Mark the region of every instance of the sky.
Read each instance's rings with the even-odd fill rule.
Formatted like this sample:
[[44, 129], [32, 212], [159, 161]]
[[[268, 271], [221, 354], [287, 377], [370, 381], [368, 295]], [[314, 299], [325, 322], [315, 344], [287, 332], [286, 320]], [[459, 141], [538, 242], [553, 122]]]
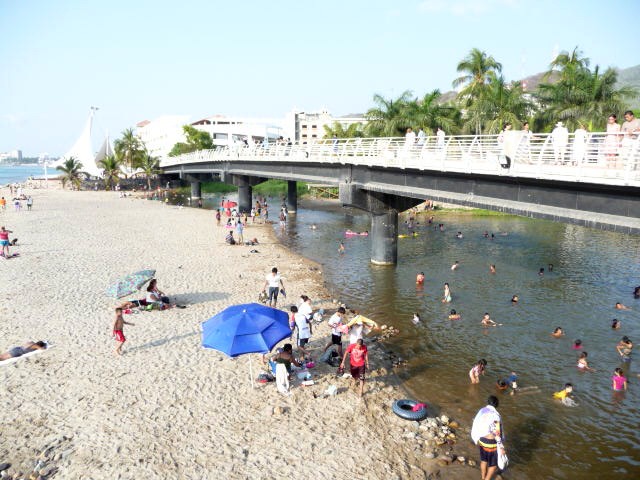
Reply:
[[506, 80], [514, 80], [546, 70], [555, 53], [579, 47], [595, 66], [626, 68], [640, 64], [637, 24], [640, 13], [640, 0], [385, 0], [281, 0], [181, 0], [0, 0], [0, 152], [21, 148], [25, 156], [63, 155], [79, 137], [92, 105], [99, 107], [94, 120], [94, 147], [96, 151], [107, 130], [112, 138], [140, 121], [166, 115], [189, 115], [193, 120], [212, 115], [282, 118], [294, 108], [309, 112], [326, 108], [334, 115], [362, 113], [372, 107], [374, 93], [391, 99], [410, 89], [418, 97], [434, 90], [449, 91], [456, 76], [456, 65], [475, 47], [501, 61]]

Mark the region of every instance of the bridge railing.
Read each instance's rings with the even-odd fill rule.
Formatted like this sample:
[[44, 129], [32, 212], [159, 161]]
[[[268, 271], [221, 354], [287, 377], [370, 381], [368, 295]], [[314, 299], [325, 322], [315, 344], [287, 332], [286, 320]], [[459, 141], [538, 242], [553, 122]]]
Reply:
[[201, 151], [163, 159], [160, 166], [165, 168], [180, 165], [233, 160], [264, 161], [288, 161], [318, 163], [332, 163], [480, 174], [537, 178], [544, 179], [640, 186], [640, 139], [638, 135], [610, 134], [602, 132], [569, 134], [563, 137], [551, 134], [532, 134], [522, 131], [509, 131], [499, 135], [468, 135], [420, 138], [410, 144], [404, 137], [332, 139], [320, 139], [307, 143], [241, 145]]

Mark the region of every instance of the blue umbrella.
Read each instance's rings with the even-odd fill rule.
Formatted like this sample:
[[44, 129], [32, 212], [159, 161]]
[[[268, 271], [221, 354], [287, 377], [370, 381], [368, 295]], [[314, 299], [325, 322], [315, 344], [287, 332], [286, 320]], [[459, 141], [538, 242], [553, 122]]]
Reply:
[[202, 323], [202, 343], [203, 347], [217, 350], [233, 357], [249, 353], [265, 353], [270, 351], [277, 343], [291, 335], [287, 313], [283, 311], [256, 303], [231, 306], [220, 312], [208, 320]]

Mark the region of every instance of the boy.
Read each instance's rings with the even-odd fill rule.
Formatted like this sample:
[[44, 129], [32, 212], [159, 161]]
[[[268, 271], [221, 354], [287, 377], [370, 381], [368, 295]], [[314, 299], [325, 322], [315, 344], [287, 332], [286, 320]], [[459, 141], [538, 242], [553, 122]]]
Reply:
[[559, 399], [564, 403], [567, 398], [571, 399], [570, 398], [570, 395], [572, 392], [573, 387], [571, 383], [566, 383], [563, 390], [556, 392], [553, 394], [553, 398]]
[[124, 321], [122, 314], [123, 310], [119, 306], [115, 311], [116, 316], [113, 328], [113, 336], [116, 338], [117, 346], [114, 352], [118, 355], [122, 355], [122, 349], [123, 345], [126, 340], [123, 331], [124, 324], [130, 325], [134, 326], [134, 324], [129, 322]]

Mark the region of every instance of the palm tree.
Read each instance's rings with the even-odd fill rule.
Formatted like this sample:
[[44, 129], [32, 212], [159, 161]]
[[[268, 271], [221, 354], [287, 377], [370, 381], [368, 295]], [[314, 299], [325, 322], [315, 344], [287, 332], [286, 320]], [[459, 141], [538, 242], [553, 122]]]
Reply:
[[98, 166], [103, 169], [105, 187], [108, 191], [113, 185], [118, 183], [121, 170], [122, 163], [120, 159], [117, 155], [109, 155], [104, 158], [98, 162]]
[[64, 173], [61, 178], [62, 185], [64, 189], [68, 181], [74, 186], [79, 189], [81, 182], [81, 176], [83, 173], [81, 170], [83, 167], [82, 163], [72, 156], [64, 161], [63, 165], [57, 166], [56, 169]]
[[406, 128], [411, 125], [410, 119], [406, 117], [406, 105], [412, 101], [412, 92], [408, 90], [400, 95], [397, 99], [387, 99], [376, 93], [373, 98], [376, 107], [368, 110], [365, 115], [368, 121], [365, 127], [367, 133], [373, 136], [394, 136], [403, 135]]
[[349, 124], [345, 129], [345, 126], [339, 122], [334, 122], [332, 126], [328, 125], [324, 125], [325, 134], [323, 138], [332, 138], [334, 135], [338, 138], [359, 138], [364, 137], [364, 133], [363, 128], [361, 123], [355, 123]]
[[442, 127], [447, 133], [453, 133], [457, 128], [458, 118], [460, 114], [459, 110], [454, 106], [441, 103], [441, 95], [440, 90], [436, 89], [431, 92], [426, 94], [421, 100], [410, 102], [406, 105], [407, 116], [410, 120], [410, 124], [416, 128], [420, 127], [428, 131], [435, 131], [438, 126]]
[[129, 168], [132, 173], [138, 165], [144, 151], [141, 141], [135, 134], [131, 128], [123, 130], [122, 134], [122, 138], [115, 140], [114, 145], [115, 151]]
[[147, 180], [147, 184], [148, 190], [151, 190], [151, 183], [150, 178], [160, 172], [159, 168], [159, 158], [152, 156], [146, 151], [139, 166], [143, 171]]
[[502, 75], [492, 78], [484, 91], [470, 109], [467, 127], [480, 122], [484, 131], [488, 133], [497, 133], [501, 131], [504, 124], [508, 123], [518, 127], [523, 120], [531, 115], [533, 111], [533, 104], [525, 94], [520, 82], [507, 83]]

